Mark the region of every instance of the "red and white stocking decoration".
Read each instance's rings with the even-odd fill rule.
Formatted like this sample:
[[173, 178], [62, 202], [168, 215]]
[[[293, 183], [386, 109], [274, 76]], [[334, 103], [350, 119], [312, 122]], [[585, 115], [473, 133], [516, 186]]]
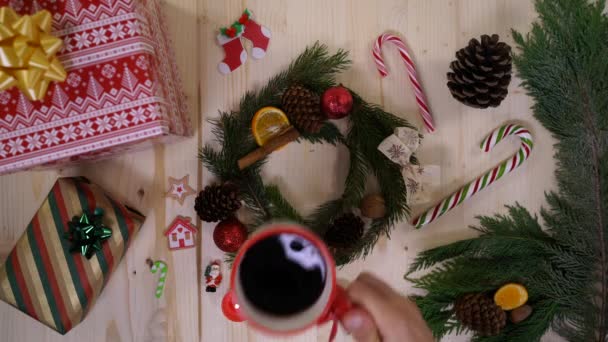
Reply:
[[223, 74], [227, 74], [231, 72], [241, 66], [247, 59], [247, 53], [244, 49], [240, 36], [239, 37], [231, 38], [226, 37], [221, 34], [217, 37], [219, 44], [224, 48], [225, 57], [219, 65], [219, 71]]
[[242, 65], [247, 59], [247, 53], [244, 48], [241, 39], [244, 38], [252, 42], [253, 47], [251, 53], [252, 57], [256, 59], [261, 59], [266, 55], [271, 35], [270, 30], [266, 27], [259, 24], [251, 18], [251, 12], [246, 9], [240, 18], [229, 27], [222, 28], [217, 38], [219, 43], [223, 48], [225, 53], [225, 57], [219, 65], [219, 71], [223, 74], [228, 74]]
[[269, 43], [271, 35], [270, 30], [266, 27], [259, 24], [252, 19], [250, 19], [246, 22], [242, 36], [252, 42], [253, 46], [251, 53], [253, 58], [260, 59], [264, 57], [266, 53]]

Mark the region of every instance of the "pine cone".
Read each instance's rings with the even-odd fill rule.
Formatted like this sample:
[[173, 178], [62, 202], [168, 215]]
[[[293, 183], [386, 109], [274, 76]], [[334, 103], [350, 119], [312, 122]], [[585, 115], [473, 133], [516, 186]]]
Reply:
[[448, 80], [448, 85], [453, 97], [466, 105], [477, 108], [498, 107], [508, 94], [508, 89], [511, 79], [512, 66], [511, 47], [507, 44], [499, 41], [499, 35], [483, 35], [480, 42], [476, 39], [472, 39], [467, 46], [456, 53], [456, 60], [451, 63], [450, 68], [454, 71], [447, 74]]
[[348, 213], [335, 219], [332, 224], [328, 229], [325, 235], [325, 240], [328, 246], [335, 248], [348, 248], [352, 247], [362, 238], [364, 230], [364, 222], [357, 216], [351, 213]]
[[288, 116], [292, 124], [299, 130], [308, 133], [318, 133], [321, 129], [326, 118], [321, 111], [319, 96], [310, 90], [300, 85], [291, 85], [284, 93], [282, 99], [282, 108]]
[[493, 299], [481, 293], [475, 293], [473, 294], [467, 294], [459, 298], [455, 303], [454, 307], [457, 319], [465, 326], [483, 336], [494, 336], [499, 334], [501, 330], [506, 324], [506, 315], [505, 311], [494, 303]]
[[239, 199], [237, 187], [234, 184], [227, 183], [220, 185], [211, 185], [204, 188], [195, 199], [195, 210], [202, 221], [213, 222], [223, 220], [233, 215], [235, 211], [241, 207], [241, 203]]

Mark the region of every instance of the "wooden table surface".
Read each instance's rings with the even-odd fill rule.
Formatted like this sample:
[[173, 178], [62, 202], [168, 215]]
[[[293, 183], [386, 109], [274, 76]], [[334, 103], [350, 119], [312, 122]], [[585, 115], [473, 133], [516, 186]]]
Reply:
[[[446, 86], [446, 73], [456, 50], [466, 45], [470, 38], [495, 33], [512, 43], [511, 27], [526, 33], [536, 15], [530, 0], [305, 0], [260, 0], [254, 1], [218, 0], [167, 0], [166, 13], [196, 130], [195, 136], [181, 142], [119, 157], [98, 163], [52, 171], [21, 172], [0, 177], [0, 261], [5, 258], [59, 175], [83, 175], [127, 199], [147, 215], [147, 221], [93, 309], [83, 322], [63, 337], [4, 303], [0, 303], [0, 329], [3, 341], [210, 341], [265, 341], [269, 339], [247, 328], [247, 324], [231, 324], [221, 315], [220, 300], [227, 287], [225, 281], [216, 294], [205, 293], [200, 281], [205, 266], [211, 259], [223, 257], [210, 238], [214, 225], [200, 223], [199, 248], [169, 253], [163, 232], [176, 215], [194, 216], [192, 196], [181, 206], [175, 201], [163, 198], [169, 176], [180, 177], [189, 174], [192, 186], [200, 189], [214, 178], [197, 160], [197, 150], [205, 143], [213, 140], [207, 119], [216, 117], [219, 109], [235, 108], [240, 98], [246, 91], [263, 85], [270, 76], [282, 69], [308, 45], [318, 40], [328, 45], [332, 51], [342, 48], [350, 51], [354, 65], [338, 79], [367, 99], [421, 127], [422, 122], [403, 66], [392, 46], [386, 54], [390, 75], [381, 81], [371, 57], [372, 41], [386, 30], [400, 33], [407, 41], [414, 57], [436, 121], [437, 133], [426, 136], [418, 155], [423, 164], [441, 165], [441, 185], [432, 196], [438, 200], [512, 154], [518, 147], [516, 139], [500, 144], [492, 153], [482, 154], [477, 145], [485, 135], [504, 122], [521, 122], [531, 129], [537, 145], [530, 159], [520, 168], [425, 229], [417, 231], [405, 222], [395, 227], [390, 240], [382, 238], [368, 258], [340, 269], [339, 277], [349, 281], [364, 269], [376, 273], [404, 294], [416, 292], [403, 278], [409, 263], [419, 251], [476, 235], [466, 227], [475, 223], [475, 215], [504, 212], [504, 205], [517, 201], [536, 212], [543, 203], [543, 193], [554, 188], [552, 138], [531, 116], [531, 101], [519, 86], [519, 78], [512, 81], [509, 98], [498, 108], [483, 111], [468, 108], [452, 99]], [[272, 156], [263, 173], [266, 181], [278, 184], [285, 195], [301, 211], [307, 213], [319, 204], [341, 193], [348, 165], [347, 149], [302, 143], [291, 145]], [[218, 28], [235, 20], [246, 6], [252, 10], [256, 19], [271, 29], [273, 35], [267, 57], [261, 60], [250, 60], [234, 73], [223, 77], [216, 69], [224, 54], [214, 39]], [[156, 279], [144, 264], [147, 257], [167, 260], [169, 272], [164, 298], [158, 300], [153, 296]], [[323, 327], [286, 340], [306, 342], [327, 340], [330, 327]], [[446, 338], [454, 342], [468, 340], [466, 336]], [[351, 341], [341, 331], [337, 341]], [[418, 213], [424, 208], [416, 207], [413, 212]]]

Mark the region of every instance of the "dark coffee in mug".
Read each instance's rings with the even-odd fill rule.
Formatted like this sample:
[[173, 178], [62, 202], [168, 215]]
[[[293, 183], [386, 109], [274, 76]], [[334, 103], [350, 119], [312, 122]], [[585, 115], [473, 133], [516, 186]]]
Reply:
[[230, 289], [222, 300], [222, 311], [227, 318], [235, 322], [247, 321], [253, 329], [278, 336], [287, 336], [333, 320], [339, 319], [353, 306], [343, 288], [336, 284], [336, 273], [335, 264], [331, 254], [320, 237], [305, 227], [294, 223], [284, 222], [275, 222], [266, 225], [250, 236], [240, 249], [235, 257], [230, 278]]
[[309, 309], [314, 306], [327, 288], [327, 266], [320, 252], [317, 247], [300, 235], [288, 233], [283, 233], [267, 237], [249, 248], [244, 255], [238, 270], [240, 287], [245, 298], [256, 310], [267, 315], [283, 317], [297, 315]]

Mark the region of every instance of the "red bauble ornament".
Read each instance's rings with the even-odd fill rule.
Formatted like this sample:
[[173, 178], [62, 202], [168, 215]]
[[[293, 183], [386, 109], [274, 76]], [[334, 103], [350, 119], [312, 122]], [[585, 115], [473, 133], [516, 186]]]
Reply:
[[235, 252], [240, 248], [247, 238], [248, 234], [247, 228], [237, 218], [229, 218], [222, 221], [215, 227], [213, 234], [213, 239], [217, 247], [222, 251], [231, 253]]
[[322, 98], [322, 109], [323, 111], [329, 119], [340, 119], [345, 117], [349, 115], [352, 109], [353, 105], [353, 99], [352, 95], [349, 90], [344, 87], [340, 85], [341, 86], [332, 87], [328, 89], [323, 93]]

